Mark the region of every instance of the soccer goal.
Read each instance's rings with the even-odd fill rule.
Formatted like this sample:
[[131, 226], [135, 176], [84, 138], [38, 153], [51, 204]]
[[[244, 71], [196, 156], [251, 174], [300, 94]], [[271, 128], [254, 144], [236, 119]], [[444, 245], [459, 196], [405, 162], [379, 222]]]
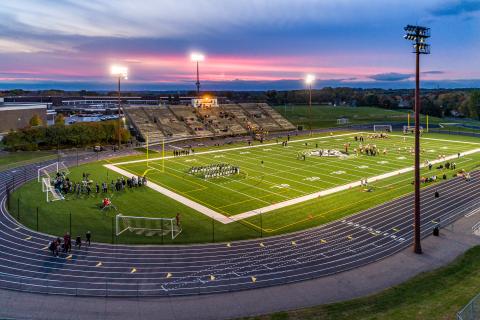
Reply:
[[[415, 133], [415, 126], [403, 126], [403, 132], [404, 134]], [[419, 126], [419, 132], [422, 133], [423, 131], [423, 127], [421, 126]]]
[[65, 175], [69, 174], [70, 172], [64, 162], [55, 162], [53, 163], [45, 166], [38, 169], [37, 172], [37, 180], [38, 182], [42, 182], [42, 178], [51, 178], [52, 175], [54, 175], [59, 172], [63, 173]]
[[64, 198], [62, 194], [53, 187], [55, 186], [52, 185], [50, 177], [42, 177], [42, 190], [46, 195], [46, 200], [47, 202], [59, 200], [63, 200]]
[[118, 236], [125, 232], [125, 231], [134, 232], [139, 235], [151, 236], [160, 235], [171, 235], [171, 239], [175, 239], [181, 232], [182, 230], [180, 226], [177, 226], [175, 218], [155, 218], [151, 217], [129, 216], [118, 214], [116, 217], [116, 235]]
[[375, 125], [373, 126], [374, 132], [391, 132], [393, 131], [392, 126], [393, 125]]

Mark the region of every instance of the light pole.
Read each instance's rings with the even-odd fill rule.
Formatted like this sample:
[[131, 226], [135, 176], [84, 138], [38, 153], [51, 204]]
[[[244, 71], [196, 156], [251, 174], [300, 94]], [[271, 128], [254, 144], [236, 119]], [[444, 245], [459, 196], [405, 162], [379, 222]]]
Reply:
[[419, 26], [407, 25], [404, 29], [406, 33], [404, 37], [407, 40], [413, 41], [414, 52], [416, 56], [415, 95], [415, 112], [414, 116], [415, 122], [415, 149], [414, 172], [414, 234], [414, 252], [418, 254], [422, 253], [421, 243], [420, 194], [420, 134], [419, 130], [420, 116], [420, 54], [430, 54], [430, 46], [426, 43], [426, 39], [430, 37], [430, 29], [425, 27]]
[[191, 56], [191, 61], [196, 62], [196, 81], [197, 93], [197, 97], [201, 96], [200, 95], [200, 87], [199, 68], [199, 62], [205, 60], [205, 56], [203, 54], [197, 53], [192, 53]]
[[128, 68], [124, 66], [114, 65], [112, 66], [111, 67], [111, 75], [117, 78], [118, 80], [118, 147], [120, 151], [121, 141], [121, 79], [128, 79]]
[[315, 76], [312, 74], [308, 74], [305, 79], [305, 82], [309, 89], [309, 124], [310, 136], [312, 133], [312, 85], [315, 80]]

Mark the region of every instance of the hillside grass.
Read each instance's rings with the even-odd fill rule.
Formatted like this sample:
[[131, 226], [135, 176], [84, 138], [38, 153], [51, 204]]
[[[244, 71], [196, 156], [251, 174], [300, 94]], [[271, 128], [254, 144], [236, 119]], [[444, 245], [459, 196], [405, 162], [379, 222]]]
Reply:
[[243, 320], [372, 320], [380, 319], [399, 320], [415, 319], [420, 320], [456, 320], [456, 313], [462, 309], [480, 290], [480, 246], [476, 246], [468, 251], [446, 266], [433, 271], [420, 274], [401, 284], [374, 295], [345, 302], [331, 304], [255, 317], [243, 318]]

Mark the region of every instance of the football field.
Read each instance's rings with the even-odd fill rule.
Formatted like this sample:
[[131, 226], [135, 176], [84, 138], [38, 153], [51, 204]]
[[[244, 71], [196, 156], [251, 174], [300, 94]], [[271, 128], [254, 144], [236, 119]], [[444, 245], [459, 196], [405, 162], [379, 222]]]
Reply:
[[[146, 175], [151, 183], [169, 191], [166, 195], [175, 194], [191, 201], [186, 204], [195, 209], [195, 205], [212, 210], [229, 219], [238, 220], [262, 213], [286, 207], [321, 196], [338, 192], [359, 186], [366, 192], [374, 190], [369, 186], [360, 186], [360, 181], [365, 179], [369, 182], [377, 181], [395, 176], [412, 170], [413, 158], [413, 136], [399, 133], [389, 134], [387, 138], [374, 138], [373, 133], [363, 132], [356, 132], [313, 137], [305, 136], [284, 145], [282, 139], [268, 143], [199, 152], [184, 156], [146, 159], [112, 164], [117, 168], [139, 176]], [[433, 163], [433, 171], [429, 173], [428, 165], [422, 173], [426, 178], [438, 174], [436, 169], [448, 162], [456, 162], [456, 170], [445, 171], [450, 176], [462, 168], [463, 164], [473, 160], [469, 157], [480, 151], [480, 143], [468, 139], [455, 140], [443, 135], [426, 134], [422, 139], [421, 161], [424, 166], [427, 160]], [[206, 178], [189, 173], [192, 167], [213, 167], [227, 164], [239, 168], [239, 173], [222, 177]], [[369, 155], [359, 150], [368, 148], [375, 149], [375, 155]], [[364, 138], [363, 142], [355, 138]], [[329, 157], [324, 155], [330, 151]]]

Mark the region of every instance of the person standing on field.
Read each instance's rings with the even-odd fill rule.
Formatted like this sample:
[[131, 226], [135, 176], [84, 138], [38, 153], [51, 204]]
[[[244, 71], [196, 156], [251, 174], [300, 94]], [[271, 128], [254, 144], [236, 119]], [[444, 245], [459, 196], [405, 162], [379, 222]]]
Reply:
[[86, 242], [88, 245], [89, 247], [91, 243], [91, 232], [89, 231], [87, 231], [86, 236]]

